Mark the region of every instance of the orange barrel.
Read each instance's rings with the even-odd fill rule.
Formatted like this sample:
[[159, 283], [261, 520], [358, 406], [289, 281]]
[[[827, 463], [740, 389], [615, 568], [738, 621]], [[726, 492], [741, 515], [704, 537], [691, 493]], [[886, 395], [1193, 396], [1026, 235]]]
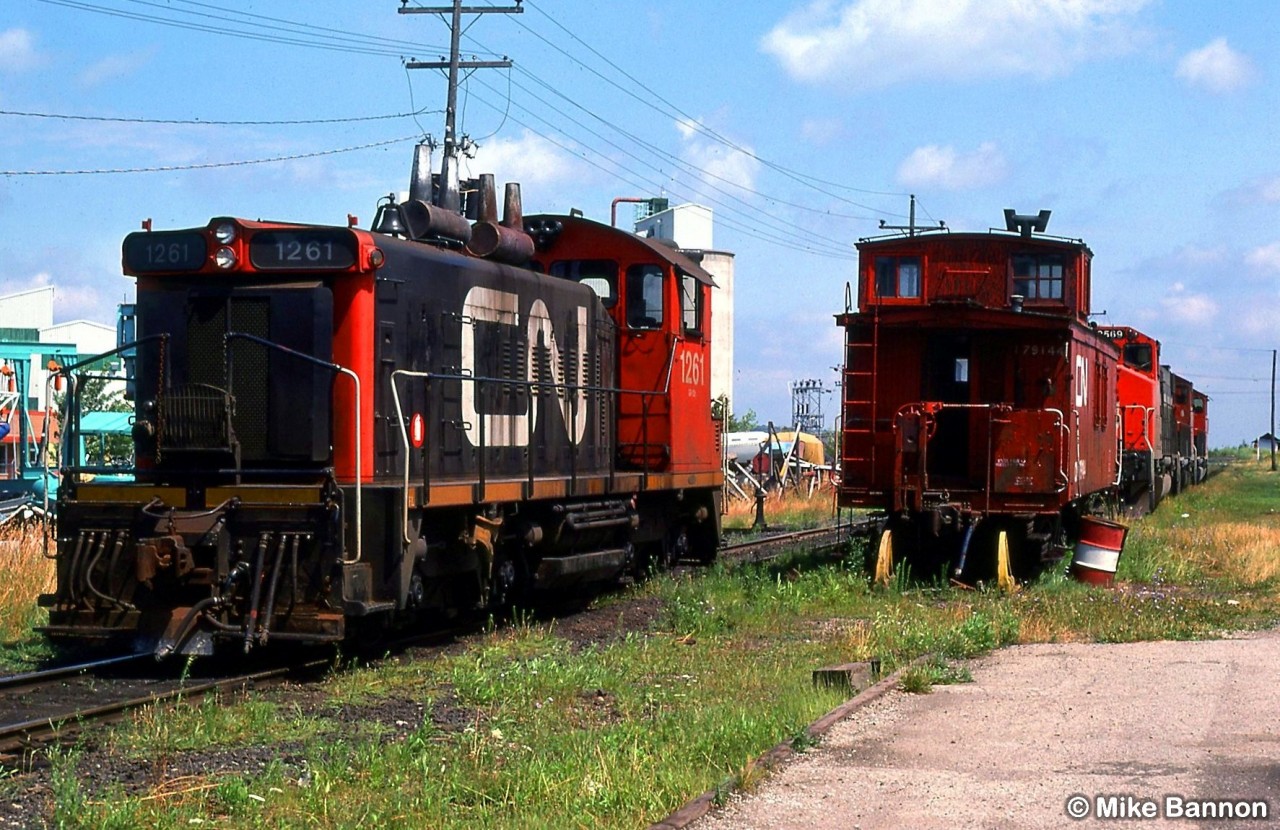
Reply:
[[1086, 516], [1080, 522], [1080, 537], [1076, 545], [1071, 570], [1072, 575], [1077, 581], [1098, 585], [1112, 585], [1127, 534], [1128, 528], [1120, 524]]

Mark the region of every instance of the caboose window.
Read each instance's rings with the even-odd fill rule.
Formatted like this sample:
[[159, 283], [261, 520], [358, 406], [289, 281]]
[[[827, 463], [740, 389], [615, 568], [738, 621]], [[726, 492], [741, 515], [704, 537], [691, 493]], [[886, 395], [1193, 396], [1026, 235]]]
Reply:
[[702, 332], [702, 293], [698, 282], [693, 276], [683, 275], [681, 282], [681, 301], [683, 330], [685, 335], [692, 336], [700, 336]]
[[615, 262], [608, 260], [562, 260], [552, 263], [549, 271], [551, 275], [579, 282], [591, 288], [601, 300], [606, 308], [612, 308], [617, 302], [617, 283], [618, 267]]
[[876, 282], [876, 293], [881, 298], [915, 298], [920, 296], [920, 261], [918, 257], [895, 257], [881, 256], [875, 258]]
[[628, 326], [633, 329], [655, 329], [660, 328], [664, 319], [663, 280], [663, 271], [659, 266], [647, 264], [630, 266], [627, 270], [626, 281], [626, 316]]
[[1013, 293], [1031, 300], [1062, 299], [1064, 266], [1061, 255], [1029, 254], [1021, 254], [1012, 256], [1014, 284]]

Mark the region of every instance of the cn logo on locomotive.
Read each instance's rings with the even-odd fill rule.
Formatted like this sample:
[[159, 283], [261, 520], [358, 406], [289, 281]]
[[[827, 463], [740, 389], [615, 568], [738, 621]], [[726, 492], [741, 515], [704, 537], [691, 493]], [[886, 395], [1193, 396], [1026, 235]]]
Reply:
[[[525, 378], [533, 378], [535, 351], [540, 341], [549, 350], [552, 381], [557, 388], [563, 420], [573, 444], [580, 444], [585, 434], [588, 412], [585, 389], [587, 360], [583, 354], [576, 362], [575, 394], [570, 395], [567, 389], [562, 351], [545, 303], [535, 298], [527, 315], [527, 346], [524, 357]], [[476, 402], [476, 383], [464, 381], [461, 396], [462, 417], [466, 425], [465, 434], [473, 447], [481, 444], [480, 418], [484, 418], [484, 444], [489, 447], [523, 447], [529, 445], [531, 432], [536, 431], [539, 414], [537, 406], [530, 417], [527, 403], [524, 412], [504, 413], [478, 413]], [[518, 294], [476, 286], [468, 290], [461, 313], [477, 322], [487, 322], [516, 327], [521, 326]], [[476, 377], [477, 335], [473, 325], [470, 336], [463, 335], [461, 347], [462, 374]], [[586, 306], [576, 306], [576, 321], [579, 344], [586, 343], [587, 311]], [[533, 394], [532, 401], [541, 401], [541, 395]]]

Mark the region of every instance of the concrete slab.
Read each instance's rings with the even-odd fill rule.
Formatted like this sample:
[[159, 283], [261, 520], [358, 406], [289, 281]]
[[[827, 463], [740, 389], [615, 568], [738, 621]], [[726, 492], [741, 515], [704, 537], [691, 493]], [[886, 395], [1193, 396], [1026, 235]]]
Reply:
[[[1199, 827], [1280, 827], [1280, 631], [1273, 630], [1216, 641], [1091, 645], [1039, 645], [1012, 647], [970, 663], [974, 683], [939, 687], [926, 696], [892, 692], [833, 727], [822, 745], [787, 764], [752, 793], [741, 795], [691, 826], [697, 830], [781, 830], [785, 828], [920, 828]], [[1228, 820], [1189, 817], [1200, 799], [1212, 800], [1215, 810], [1250, 816]], [[1087, 817], [1076, 821], [1068, 816], [1068, 800], [1083, 795]], [[1166, 796], [1183, 798], [1181, 816]], [[1252, 802], [1264, 802], [1265, 818]]]

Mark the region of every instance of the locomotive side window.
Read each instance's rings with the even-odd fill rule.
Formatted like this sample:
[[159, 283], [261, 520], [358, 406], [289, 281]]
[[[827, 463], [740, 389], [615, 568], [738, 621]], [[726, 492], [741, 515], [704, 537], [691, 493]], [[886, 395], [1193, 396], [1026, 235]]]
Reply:
[[551, 275], [579, 282], [591, 288], [601, 300], [606, 308], [613, 308], [617, 302], [618, 265], [614, 262], [609, 260], [563, 260], [552, 263], [549, 271]]
[[1029, 300], [1063, 299], [1064, 258], [1059, 255], [1033, 254], [1021, 254], [1012, 256], [1014, 287], [1013, 293], [1024, 297]]
[[628, 326], [633, 329], [655, 329], [660, 328], [664, 319], [663, 272], [659, 266], [648, 264], [630, 266], [627, 271], [626, 284], [626, 313]]
[[875, 260], [876, 284], [876, 294], [882, 298], [916, 298], [920, 296], [920, 261], [918, 257], [900, 257], [878, 256]]
[[702, 293], [698, 282], [693, 276], [683, 275], [681, 281], [681, 300], [683, 331], [684, 335], [697, 337], [702, 335]]

